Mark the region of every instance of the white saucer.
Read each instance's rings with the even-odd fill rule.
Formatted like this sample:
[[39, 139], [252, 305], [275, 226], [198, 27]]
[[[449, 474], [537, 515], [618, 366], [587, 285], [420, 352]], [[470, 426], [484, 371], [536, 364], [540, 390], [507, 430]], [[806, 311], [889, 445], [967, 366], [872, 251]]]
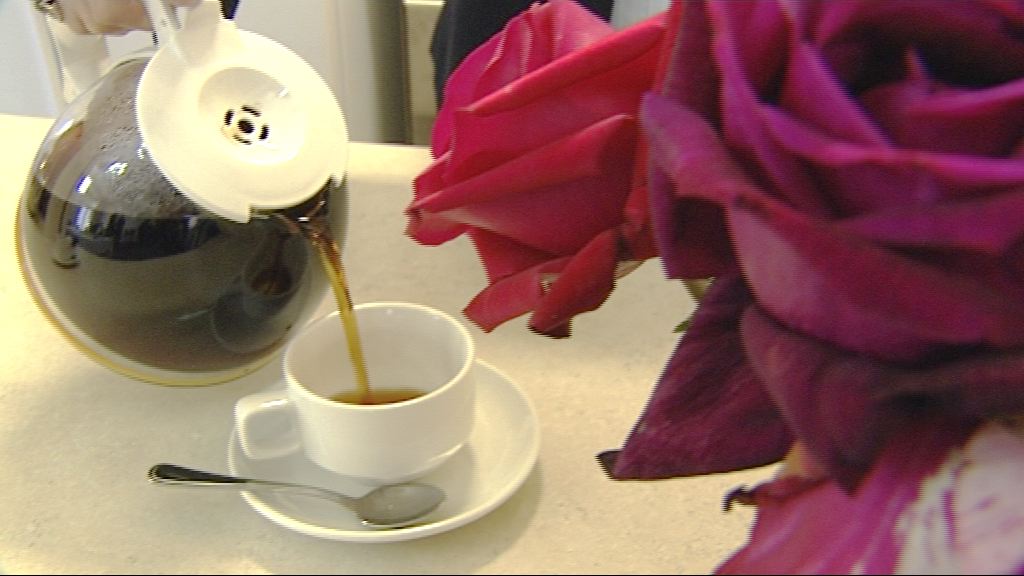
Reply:
[[[539, 451], [539, 427], [534, 407], [521, 389], [504, 374], [486, 362], [477, 359], [478, 380], [476, 421], [469, 441], [447, 462], [420, 480], [441, 487], [447, 494], [446, 501], [419, 524], [398, 529], [376, 530], [362, 526], [353, 514], [322, 499], [284, 494], [260, 494], [241, 492], [245, 501], [260, 514], [283, 527], [308, 535], [328, 539], [358, 542], [393, 542], [425, 537], [460, 527], [489, 513], [510, 497], [523, 483], [535, 464]], [[312, 484], [357, 496], [371, 489], [351, 479], [332, 473], [313, 463], [300, 453], [268, 460], [249, 459], [241, 449], [235, 431], [228, 445], [228, 469], [235, 475]]]

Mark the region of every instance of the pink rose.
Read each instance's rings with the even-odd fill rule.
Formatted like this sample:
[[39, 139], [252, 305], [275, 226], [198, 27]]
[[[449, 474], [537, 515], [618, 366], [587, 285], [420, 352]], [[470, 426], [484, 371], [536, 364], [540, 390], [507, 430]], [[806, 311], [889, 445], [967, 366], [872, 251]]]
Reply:
[[[624, 449], [603, 456], [616, 477], [660, 477], [720, 471], [777, 461], [799, 439], [843, 486], [852, 490], [895, 430], [932, 410], [972, 423], [1024, 410], [1024, 4], [995, 1], [892, 0], [883, 2], [686, 2], [664, 91], [645, 98], [641, 118], [649, 143], [653, 172], [649, 194], [659, 252], [671, 277], [717, 277]], [[701, 448], [701, 437], [712, 437], [728, 454]]]
[[664, 14], [617, 32], [595, 15], [569, 0], [555, 0], [535, 5], [510, 21], [502, 32], [470, 54], [449, 78], [432, 136], [432, 153], [436, 161], [414, 180], [414, 199], [407, 209], [409, 235], [423, 244], [437, 245], [465, 233], [471, 238], [487, 272], [488, 284], [467, 306], [464, 314], [486, 331], [532, 310], [530, 328], [551, 336], [567, 336], [572, 316], [598, 307], [612, 290], [616, 276], [632, 262], [654, 256], [646, 207], [645, 163], [636, 116], [643, 93], [654, 85], [660, 57], [666, 46]]

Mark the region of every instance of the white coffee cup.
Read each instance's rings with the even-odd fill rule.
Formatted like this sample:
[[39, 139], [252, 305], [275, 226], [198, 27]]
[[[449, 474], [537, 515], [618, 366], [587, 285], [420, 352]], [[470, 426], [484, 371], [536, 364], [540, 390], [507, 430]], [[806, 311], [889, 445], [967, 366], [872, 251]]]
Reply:
[[284, 389], [253, 394], [240, 399], [235, 405], [235, 421], [241, 447], [250, 459], [278, 458], [302, 450], [311, 461], [328, 470], [372, 484], [398, 483], [422, 476], [448, 460], [469, 438], [474, 422], [475, 383], [474, 379], [475, 343], [465, 325], [444, 312], [414, 303], [383, 302], [358, 305], [354, 307], [372, 392], [409, 387], [424, 393], [412, 399], [384, 404], [358, 404], [330, 400], [339, 393], [359, 391], [349, 354], [342, 321], [337, 310], [310, 323], [291, 339], [283, 355]]

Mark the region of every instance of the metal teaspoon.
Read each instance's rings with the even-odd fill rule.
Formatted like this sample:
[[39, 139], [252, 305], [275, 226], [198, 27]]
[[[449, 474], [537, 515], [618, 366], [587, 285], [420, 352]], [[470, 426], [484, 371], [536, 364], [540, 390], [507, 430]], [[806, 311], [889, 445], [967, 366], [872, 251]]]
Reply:
[[420, 483], [406, 483], [381, 486], [361, 497], [352, 497], [318, 487], [284, 482], [238, 477], [208, 472], [165, 463], [151, 466], [148, 475], [150, 482], [161, 485], [233, 488], [239, 490], [271, 492], [287, 491], [299, 494], [327, 499], [343, 505], [355, 512], [365, 526], [378, 529], [396, 528], [407, 526], [437, 508], [445, 498], [445, 493], [437, 487]]

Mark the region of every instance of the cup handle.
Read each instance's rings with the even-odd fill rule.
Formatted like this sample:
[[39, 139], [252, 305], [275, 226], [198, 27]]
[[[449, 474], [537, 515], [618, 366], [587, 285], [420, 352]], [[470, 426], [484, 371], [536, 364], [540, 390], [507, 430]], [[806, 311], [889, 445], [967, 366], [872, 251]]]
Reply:
[[293, 412], [291, 403], [284, 391], [267, 391], [246, 396], [238, 400], [235, 405], [235, 422], [239, 442], [246, 456], [252, 459], [268, 459], [286, 456], [298, 450], [301, 446], [301, 438]]

